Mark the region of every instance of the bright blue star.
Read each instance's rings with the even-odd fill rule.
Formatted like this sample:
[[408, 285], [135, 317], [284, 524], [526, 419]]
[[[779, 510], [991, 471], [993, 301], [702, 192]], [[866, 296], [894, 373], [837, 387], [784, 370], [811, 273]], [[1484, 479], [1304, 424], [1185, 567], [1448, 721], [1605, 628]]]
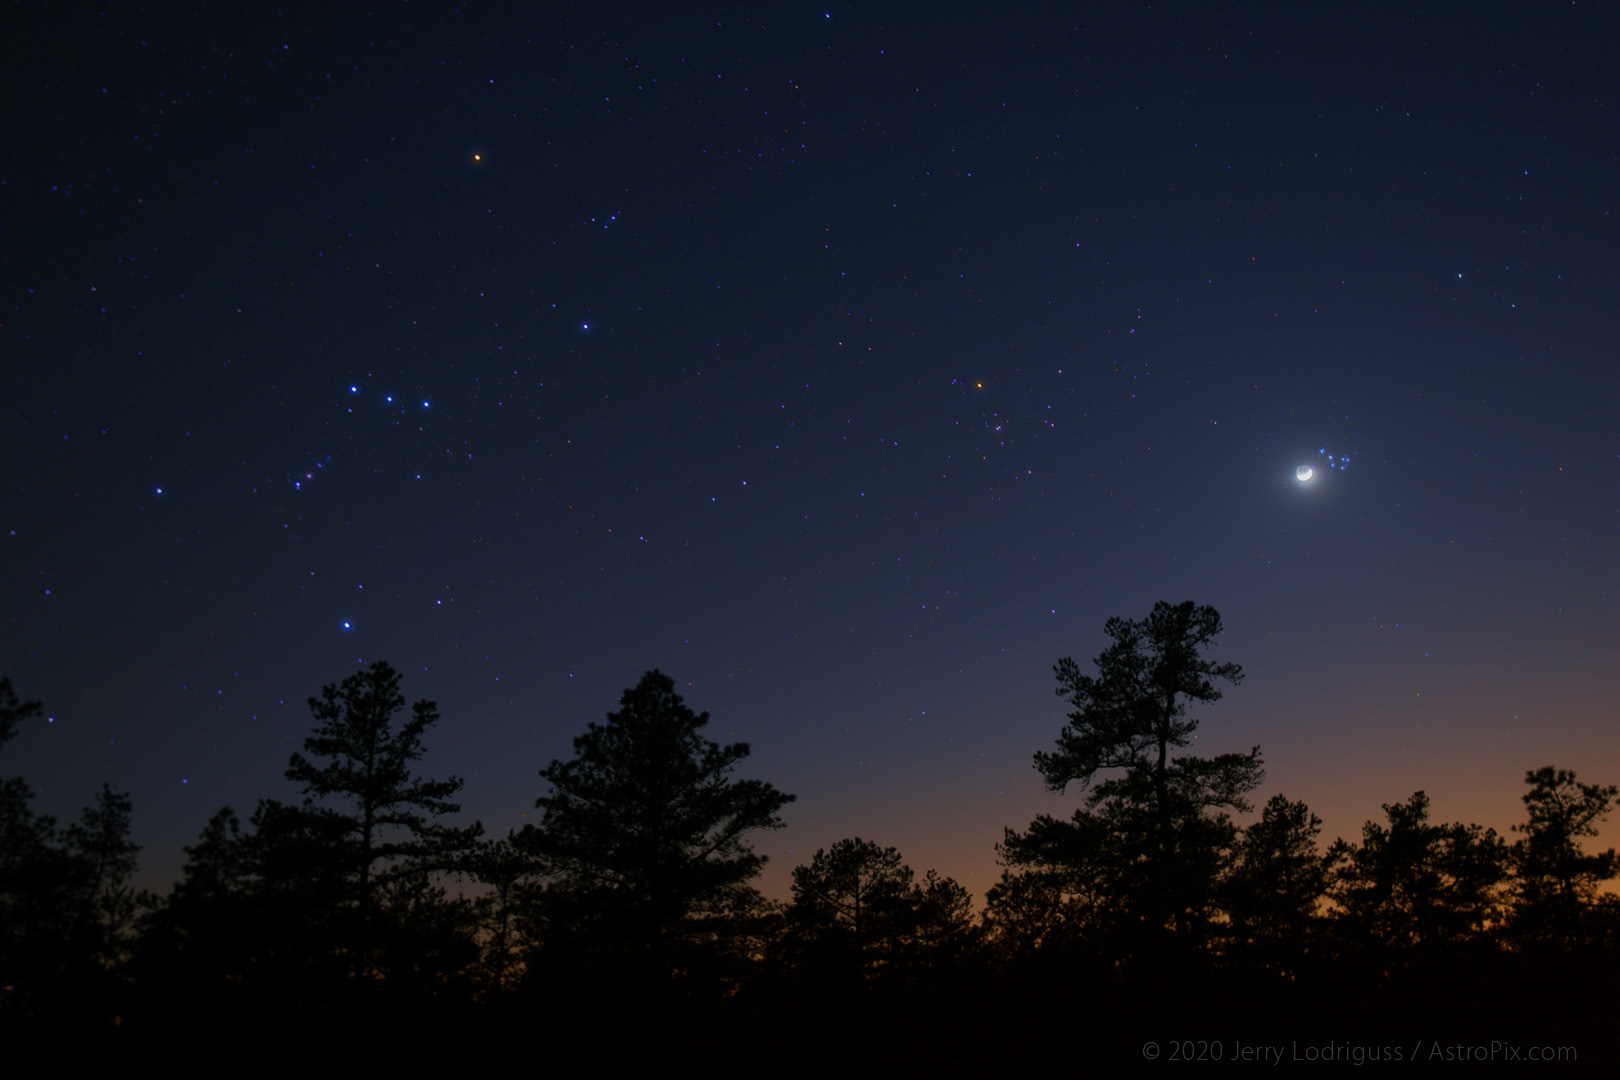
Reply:
[[1323, 445], [1314, 456], [1320, 459], [1322, 466], [1329, 470], [1335, 470], [1342, 471], [1347, 470], [1352, 458], [1352, 453], [1336, 453], [1331, 451], [1329, 447]]
[[351, 621], [345, 620], [341, 623], [342, 630], [349, 631], [353, 630], [353, 625]]

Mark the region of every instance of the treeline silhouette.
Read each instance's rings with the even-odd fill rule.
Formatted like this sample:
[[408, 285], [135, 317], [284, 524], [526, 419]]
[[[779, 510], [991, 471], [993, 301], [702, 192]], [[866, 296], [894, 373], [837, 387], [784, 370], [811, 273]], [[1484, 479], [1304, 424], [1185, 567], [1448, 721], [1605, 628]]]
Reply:
[[[130, 799], [106, 787], [71, 826], [34, 813], [23, 779], [0, 783], [0, 1025], [12, 1061], [67, 1066], [183, 1055], [187, 1063], [322, 1073], [388, 1067], [414, 1072], [472, 1062], [523, 1068], [686, 1061], [709, 1067], [804, 1068], [844, 1062], [998, 1068], [1013, 1061], [1067, 1067], [1142, 1060], [1145, 1042], [1230, 1054], [1243, 1044], [1373, 1045], [1476, 1040], [1572, 1046], [1584, 1062], [1612, 1053], [1620, 901], [1604, 887], [1620, 873], [1616, 852], [1585, 850], [1620, 791], [1548, 766], [1527, 773], [1526, 818], [1509, 839], [1476, 825], [1434, 822], [1421, 790], [1365, 824], [1359, 840], [1321, 844], [1321, 820], [1303, 803], [1274, 794], [1246, 828], [1235, 823], [1265, 779], [1259, 749], [1210, 757], [1185, 754], [1198, 723], [1187, 711], [1243, 678], [1240, 667], [1205, 657], [1221, 628], [1217, 612], [1191, 603], [1157, 605], [1145, 620], [1112, 619], [1093, 675], [1066, 658], [1057, 665], [1058, 693], [1074, 707], [1054, 749], [1034, 759], [1053, 791], [1079, 786], [1084, 804], [1068, 819], [1043, 816], [998, 846], [1004, 871], [979, 911], [962, 885], [931, 870], [919, 877], [894, 848], [857, 837], [840, 840], [793, 870], [791, 901], [768, 900], [752, 884], [763, 864], [749, 837], [784, 825], [779, 812], [794, 796], [736, 774], [750, 747], [711, 742], [666, 675], [654, 669], [574, 741], [574, 756], [541, 769], [538, 822], [498, 838], [447, 824], [463, 781], [419, 776], [424, 736], [439, 716], [431, 701], [406, 708], [398, 673], [381, 661], [310, 698], [315, 727], [285, 773], [303, 792], [297, 805], [262, 799], [246, 821], [222, 807], [189, 848], [181, 878], [164, 897], [135, 893]], [[0, 681], [0, 746], [42, 710]]]

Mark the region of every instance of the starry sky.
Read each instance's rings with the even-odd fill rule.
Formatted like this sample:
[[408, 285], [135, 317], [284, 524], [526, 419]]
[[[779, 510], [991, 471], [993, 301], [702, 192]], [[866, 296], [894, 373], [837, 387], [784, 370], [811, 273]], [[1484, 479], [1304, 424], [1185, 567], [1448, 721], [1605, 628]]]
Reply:
[[213, 811], [296, 794], [281, 772], [312, 726], [306, 698], [376, 658], [404, 672], [404, 695], [439, 702], [423, 772], [465, 777], [464, 811], [495, 835], [534, 819], [539, 771], [651, 667], [671, 674], [716, 739], [753, 744], [742, 773], [796, 794], [784, 830], [759, 837], [771, 896], [816, 849], [857, 834], [956, 877], [982, 901], [1003, 829], [1080, 803], [1044, 790], [1031, 762], [1065, 723], [1051, 665], [1100, 653], [1105, 620], [1192, 598], [1224, 615], [1216, 660], [1241, 663], [1247, 678], [1201, 715], [1199, 752], [1264, 749], [1270, 793], [1308, 801], [1331, 840], [1422, 787], [1440, 821], [1519, 822], [1525, 770], [1554, 763], [1590, 781], [1620, 782], [1615, 686], [1620, 664], [1620, 368], [1616, 346], [1620, 17], [1606, 5], [1029, 4], [931, 4], [410, 4], [236, 13], [229, 4], [19, 5], [7, 35], [0, 205], [0, 560], [0, 670], [49, 713], [4, 750], [0, 774], [26, 776], [42, 809], [71, 819], [105, 780], [132, 792], [145, 886], [164, 888]]

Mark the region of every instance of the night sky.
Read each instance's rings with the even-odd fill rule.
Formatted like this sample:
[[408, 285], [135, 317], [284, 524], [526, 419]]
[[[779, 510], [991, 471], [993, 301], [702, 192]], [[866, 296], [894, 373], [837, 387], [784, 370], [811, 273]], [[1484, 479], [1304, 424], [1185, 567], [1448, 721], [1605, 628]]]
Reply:
[[1422, 787], [1439, 821], [1520, 822], [1524, 771], [1549, 763], [1620, 783], [1615, 689], [1620, 668], [1620, 76], [1616, 9], [1603, 5], [1049, 5], [799, 5], [337, 4], [244, 16], [221, 4], [153, 5], [145, 13], [30, 2], [8, 11], [0, 204], [0, 671], [48, 711], [0, 755], [0, 775], [26, 776], [42, 810], [72, 819], [105, 780], [132, 793], [146, 887], [165, 888], [213, 811], [297, 794], [281, 773], [312, 727], [306, 698], [377, 658], [403, 671], [405, 697], [439, 702], [422, 771], [464, 776], [463, 809], [495, 836], [534, 818], [540, 770], [651, 667], [671, 674], [716, 739], [754, 746], [741, 772], [797, 794], [783, 831], [758, 837], [771, 896], [817, 848], [856, 834], [958, 878], [982, 903], [1003, 829], [1080, 803], [1045, 791], [1031, 761], [1065, 723], [1051, 665], [1100, 653], [1109, 616], [1143, 618], [1158, 599], [1214, 605], [1227, 628], [1212, 656], [1247, 675], [1203, 716], [1199, 752], [1264, 749], [1270, 793], [1307, 801], [1341, 837]]

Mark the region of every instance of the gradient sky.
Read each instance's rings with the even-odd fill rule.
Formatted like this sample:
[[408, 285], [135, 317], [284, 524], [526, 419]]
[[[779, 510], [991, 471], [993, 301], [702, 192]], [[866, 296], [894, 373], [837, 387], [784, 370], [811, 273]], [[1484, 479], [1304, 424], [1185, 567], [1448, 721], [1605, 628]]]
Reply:
[[1065, 723], [1051, 665], [1100, 653], [1105, 619], [1187, 599], [1217, 607], [1227, 629], [1213, 655], [1247, 673], [1204, 717], [1199, 751], [1264, 749], [1270, 793], [1306, 800], [1341, 837], [1422, 787], [1440, 821], [1519, 822], [1525, 770], [1554, 763], [1589, 781], [1620, 782], [1620, 353], [1616, 353], [1620, 19], [1605, 5], [1282, 6], [1269, 4], [807, 6], [418, 4], [241, 15], [220, 4], [168, 5], [145, 14], [36, 3], [10, 13], [0, 208], [1, 671], [49, 713], [4, 750], [0, 774], [26, 776], [42, 809], [71, 819], [105, 779], [132, 792], [146, 886], [165, 887], [213, 811], [295, 794], [281, 772], [312, 726], [306, 698], [379, 657], [403, 671], [405, 696], [439, 702], [423, 772], [465, 776], [464, 809], [496, 835], [533, 818], [540, 770], [653, 666], [673, 675], [716, 739], [753, 744], [743, 772], [796, 794], [785, 831], [760, 837], [770, 895], [818, 848], [857, 834], [956, 877], [982, 901], [1003, 829], [1080, 803], [1045, 791], [1031, 761]]

